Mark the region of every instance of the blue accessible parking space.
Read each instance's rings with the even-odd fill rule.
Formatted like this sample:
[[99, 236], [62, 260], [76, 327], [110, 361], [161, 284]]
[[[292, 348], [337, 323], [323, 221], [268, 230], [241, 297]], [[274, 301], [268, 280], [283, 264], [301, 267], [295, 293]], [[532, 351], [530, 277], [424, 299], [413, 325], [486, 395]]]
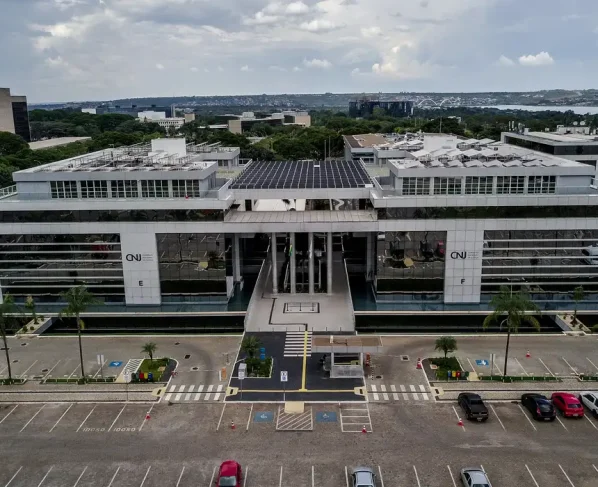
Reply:
[[258, 423], [263, 422], [272, 422], [274, 417], [274, 413], [269, 411], [265, 411], [261, 412], [256, 412], [254, 415], [254, 422]]
[[484, 359], [476, 359], [475, 361], [477, 366], [489, 366], [489, 361]]
[[121, 361], [113, 361], [109, 363], [109, 367], [118, 367], [122, 366], [123, 362]]
[[337, 413], [335, 412], [317, 412], [316, 415], [316, 422], [326, 423], [331, 422], [336, 422], [337, 420]]

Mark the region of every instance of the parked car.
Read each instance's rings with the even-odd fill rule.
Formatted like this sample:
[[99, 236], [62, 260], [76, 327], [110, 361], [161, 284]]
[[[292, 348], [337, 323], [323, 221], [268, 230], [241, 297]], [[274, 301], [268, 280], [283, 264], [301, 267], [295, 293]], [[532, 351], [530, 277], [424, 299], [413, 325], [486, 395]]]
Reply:
[[586, 391], [581, 393], [579, 399], [593, 415], [594, 417], [598, 419], [598, 392]]
[[216, 480], [216, 485], [219, 487], [241, 487], [242, 483], [242, 470], [241, 465], [237, 462], [233, 460], [225, 460], [221, 465], [219, 469], [218, 476]]
[[540, 394], [534, 393], [526, 393], [521, 396], [521, 404], [528, 409], [535, 420], [554, 421], [556, 417], [556, 412], [555, 408], [549, 399]]
[[488, 420], [488, 410], [479, 395], [474, 393], [460, 393], [458, 396], [458, 403], [465, 414], [467, 419], [471, 420], [484, 421]]
[[461, 470], [461, 479], [465, 487], [492, 487], [488, 478], [486, 474], [483, 470], [476, 468], [465, 468]]
[[581, 403], [577, 397], [573, 394], [565, 392], [554, 392], [551, 397], [553, 405], [562, 412], [563, 416], [568, 417], [584, 417], [584, 410]]
[[354, 467], [351, 475], [352, 481], [352, 487], [376, 487], [376, 477], [374, 472], [372, 468], [366, 467]]

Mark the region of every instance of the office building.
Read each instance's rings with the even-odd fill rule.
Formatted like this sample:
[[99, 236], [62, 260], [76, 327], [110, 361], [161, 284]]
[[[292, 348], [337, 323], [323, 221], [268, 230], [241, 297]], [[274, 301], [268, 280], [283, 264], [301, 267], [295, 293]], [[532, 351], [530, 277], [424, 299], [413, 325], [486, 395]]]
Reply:
[[406, 100], [384, 101], [376, 100], [362, 99], [349, 102], [349, 116], [352, 118], [365, 118], [372, 115], [374, 113], [374, 109], [378, 108], [384, 110], [385, 115], [395, 117], [410, 117], [413, 113], [414, 102]]
[[[372, 179], [361, 161], [252, 161], [233, 179], [217, 179], [217, 169], [226, 155], [232, 167], [238, 159], [238, 148], [186, 144], [183, 139], [161, 139], [131, 147], [111, 149], [15, 172], [15, 185], [0, 194], [0, 290], [13, 294], [19, 303], [32, 294], [45, 314], [60, 310], [60, 292], [73, 285], [84, 284], [104, 302], [97, 312], [134, 313], [240, 313], [248, 330], [293, 329], [299, 319], [313, 330], [353, 330], [356, 316], [374, 311], [390, 313], [484, 313], [501, 286], [527, 290], [545, 314], [573, 309], [572, 291], [581, 285], [586, 293], [578, 309], [595, 309], [598, 304], [598, 191], [593, 183], [595, 170], [586, 164], [500, 142], [488, 143], [438, 134], [420, 134], [425, 147], [386, 162], [391, 175]], [[296, 315], [295, 303], [318, 303], [319, 313]]]
[[294, 125], [309, 127], [311, 126], [311, 117], [307, 112], [291, 111], [276, 112], [267, 117], [257, 118], [253, 112], [245, 112], [241, 115], [233, 119], [228, 119], [228, 128], [230, 132], [240, 134], [251, 130], [254, 125], [259, 124], [264, 124], [273, 126]]
[[167, 118], [165, 112], [147, 111], [140, 111], [138, 114], [138, 120], [143, 123], [156, 123], [167, 130], [171, 128], [179, 129], [186, 123], [186, 119], [182, 117], [175, 117]]
[[0, 88], [0, 131], [9, 132], [20, 136], [28, 142], [31, 142], [31, 137], [28, 113], [27, 100], [26, 96], [12, 96], [9, 88]]

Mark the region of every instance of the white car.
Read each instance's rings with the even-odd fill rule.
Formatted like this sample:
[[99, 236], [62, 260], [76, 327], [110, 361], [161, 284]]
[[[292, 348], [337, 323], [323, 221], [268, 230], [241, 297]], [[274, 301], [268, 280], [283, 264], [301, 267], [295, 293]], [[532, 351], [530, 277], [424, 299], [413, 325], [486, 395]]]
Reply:
[[465, 468], [461, 470], [461, 481], [465, 487], [491, 487], [490, 482], [486, 474], [482, 469], [476, 468]]
[[592, 414], [596, 418], [598, 418], [598, 392], [586, 391], [581, 393], [579, 398], [582, 403]]

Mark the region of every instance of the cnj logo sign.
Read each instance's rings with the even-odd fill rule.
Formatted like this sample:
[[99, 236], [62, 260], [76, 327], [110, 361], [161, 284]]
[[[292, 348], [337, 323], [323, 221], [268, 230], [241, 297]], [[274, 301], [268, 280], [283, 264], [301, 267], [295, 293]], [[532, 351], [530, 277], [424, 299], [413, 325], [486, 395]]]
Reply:
[[480, 252], [453, 251], [449, 254], [451, 259], [456, 260], [477, 259]]
[[150, 262], [154, 260], [153, 254], [152, 254], [130, 253], [125, 255], [125, 260], [131, 262]]

